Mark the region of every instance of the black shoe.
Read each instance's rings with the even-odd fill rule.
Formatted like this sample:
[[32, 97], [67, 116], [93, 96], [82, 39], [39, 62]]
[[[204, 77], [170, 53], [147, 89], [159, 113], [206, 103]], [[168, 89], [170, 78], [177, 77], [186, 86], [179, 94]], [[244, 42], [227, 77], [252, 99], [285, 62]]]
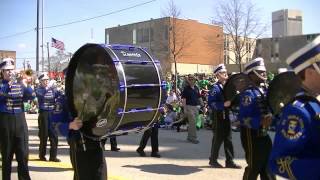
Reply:
[[44, 157], [40, 156], [39, 159], [41, 161], [47, 161], [46, 157], [42, 156]]
[[226, 166], [224, 167], [228, 168], [239, 169], [241, 169], [241, 166], [238, 165], [233, 162], [229, 162], [231, 163], [226, 163]]
[[223, 168], [223, 166], [217, 162], [209, 162], [209, 165], [213, 168]]
[[56, 162], [61, 162], [61, 160], [57, 158], [50, 158], [49, 161]]
[[145, 157], [146, 155], [144, 151], [139, 149], [136, 150], [136, 151], [141, 157]]
[[162, 156], [157, 152], [153, 153], [151, 153], [151, 157], [161, 158], [160, 157]]
[[199, 141], [195, 139], [191, 139], [187, 138], [187, 141], [193, 143], [194, 144], [198, 144], [199, 142]]
[[117, 152], [121, 149], [119, 148], [115, 147], [117, 148], [111, 148], [111, 151], [113, 151]]

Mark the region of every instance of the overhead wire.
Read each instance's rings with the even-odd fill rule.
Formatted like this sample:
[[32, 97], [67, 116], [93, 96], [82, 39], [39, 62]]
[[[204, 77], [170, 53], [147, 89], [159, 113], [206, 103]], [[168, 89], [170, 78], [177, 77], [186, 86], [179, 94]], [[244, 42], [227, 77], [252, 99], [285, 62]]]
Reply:
[[[151, 0], [149, 1], [148, 1], [141, 3], [125, 8], [110, 12], [111, 13], [103, 14], [101, 15], [88, 18], [74, 21], [66, 23], [60, 24], [45, 27], [42, 29], [47, 29], [59, 27], [83, 22], [88, 21], [99, 18], [106, 16], [107, 16], [121, 12], [131, 9], [151, 3], [158, 0]], [[32, 29], [26, 31], [20, 32], [13, 34], [5, 36], [0, 37], [0, 39], [3, 39], [12, 37], [22, 35], [28, 33], [32, 31], [36, 31], [36, 28], [32, 28]], [[43, 28], [38, 28], [41, 29]]]

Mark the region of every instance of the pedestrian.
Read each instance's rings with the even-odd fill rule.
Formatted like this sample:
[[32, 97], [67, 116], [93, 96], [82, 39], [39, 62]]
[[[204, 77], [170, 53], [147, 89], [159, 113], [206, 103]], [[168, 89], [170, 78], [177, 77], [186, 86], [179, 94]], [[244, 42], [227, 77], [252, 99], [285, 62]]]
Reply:
[[234, 151], [232, 142], [231, 129], [231, 125], [229, 117], [229, 112], [228, 107], [231, 105], [224, 101], [223, 92], [223, 87], [228, 77], [227, 70], [224, 64], [219, 64], [214, 68], [213, 72], [218, 79], [217, 83], [213, 85], [213, 87], [210, 91], [208, 101], [209, 106], [212, 111], [213, 120], [215, 129], [213, 138], [212, 139], [211, 154], [210, 158], [209, 165], [214, 168], [222, 168], [223, 166], [219, 164], [217, 160], [219, 155], [219, 151], [222, 144], [224, 144], [224, 149], [226, 158], [225, 167], [228, 168], [242, 168], [233, 162], [234, 156]]
[[56, 88], [53, 87], [48, 85], [48, 82], [49, 78], [47, 74], [48, 73], [43, 73], [39, 76], [40, 86], [35, 90], [38, 101], [39, 107], [38, 125], [39, 129], [39, 137], [40, 141], [39, 148], [39, 159], [43, 161], [46, 161], [46, 151], [47, 141], [49, 137], [50, 145], [50, 156], [49, 161], [58, 162], [61, 160], [57, 158], [57, 154], [58, 138], [57, 134], [50, 128], [50, 124], [49, 123], [52, 116], [52, 113], [54, 109], [55, 101], [56, 96], [57, 92]]
[[274, 140], [274, 144], [271, 155], [270, 162], [270, 166], [273, 172], [283, 177], [291, 179], [302, 180], [306, 179], [311, 180], [316, 180], [320, 179], [320, 140], [319, 142], [320, 133], [319, 129], [320, 125], [320, 72], [320, 35], [315, 40], [308, 44], [291, 55], [287, 60], [288, 65], [291, 67], [301, 80], [303, 88], [301, 90], [282, 110], [280, 120], [276, 129], [276, 134]]
[[154, 123], [153, 126], [145, 131], [144, 132], [140, 142], [139, 146], [136, 151], [141, 157], [145, 157], [146, 155], [144, 151], [144, 150], [149, 139], [151, 136], [151, 147], [152, 151], [151, 153], [151, 157], [155, 157], [160, 158], [161, 156], [159, 153], [158, 133], [159, 124], [158, 123]]
[[203, 107], [203, 103], [201, 98], [199, 89], [195, 84], [196, 80], [194, 76], [190, 74], [186, 79], [186, 86], [185, 86], [181, 96], [185, 115], [187, 116], [188, 122], [188, 134], [187, 141], [188, 141], [194, 144], [198, 144], [200, 142], [197, 140], [196, 129], [196, 117], [197, 117], [199, 113], [200, 106], [201, 102]]
[[268, 161], [272, 146], [272, 142], [270, 137], [267, 132], [267, 128], [271, 125], [272, 116], [266, 102], [266, 89], [261, 84], [265, 83], [267, 79], [266, 74], [266, 70], [263, 59], [259, 57], [248, 62], [245, 66], [245, 72], [248, 76], [252, 84], [242, 92], [240, 94], [239, 120], [241, 124], [240, 137], [241, 135], [241, 142], [244, 149], [247, 165], [244, 172], [243, 179], [255, 180], [260, 174], [260, 179], [265, 180], [275, 179], [275, 177], [270, 171], [268, 167]]
[[0, 97], [0, 136], [2, 168], [2, 180], [11, 180], [11, 166], [14, 153], [18, 164], [18, 168], [17, 168], [19, 180], [30, 180], [28, 165], [28, 129], [25, 117], [23, 106], [23, 102], [25, 101], [34, 99], [35, 96], [32, 89], [28, 83], [25, 87], [21, 82], [17, 82], [15, 75], [13, 73], [14, 67], [14, 59], [10, 58], [4, 58], [0, 65], [1, 72]]
[[103, 153], [102, 141], [98, 138], [94, 138], [83, 133], [81, 129], [83, 126], [83, 120], [77, 117], [72, 117], [69, 111], [67, 104], [67, 98], [63, 92], [57, 97], [56, 104], [59, 104], [60, 109], [56, 109], [59, 113], [55, 113], [53, 117], [53, 122], [56, 122], [55, 128], [57, 132], [67, 137], [67, 140], [70, 147], [70, 158], [71, 162], [74, 172], [74, 180], [107, 180], [107, 167], [105, 159]]

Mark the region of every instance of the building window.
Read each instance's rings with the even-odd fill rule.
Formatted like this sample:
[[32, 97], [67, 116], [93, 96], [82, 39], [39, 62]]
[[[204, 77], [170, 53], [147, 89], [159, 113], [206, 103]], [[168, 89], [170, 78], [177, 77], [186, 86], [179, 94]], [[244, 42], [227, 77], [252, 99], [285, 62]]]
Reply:
[[167, 40], [168, 40], [169, 28], [168, 26], [165, 26], [164, 33], [164, 39]]
[[108, 38], [110, 38], [109, 33], [107, 33], [106, 38], [106, 44], [109, 44], [110, 43], [110, 39]]
[[153, 41], [153, 29], [145, 28], [141, 29], [138, 29], [137, 32], [137, 39], [138, 43], [143, 43], [148, 42], [150, 41], [148, 40]]
[[137, 36], [136, 29], [133, 29], [133, 40], [132, 44], [136, 44], [137, 42]]
[[138, 29], [137, 32], [137, 42], [139, 43], [143, 42], [143, 29]]

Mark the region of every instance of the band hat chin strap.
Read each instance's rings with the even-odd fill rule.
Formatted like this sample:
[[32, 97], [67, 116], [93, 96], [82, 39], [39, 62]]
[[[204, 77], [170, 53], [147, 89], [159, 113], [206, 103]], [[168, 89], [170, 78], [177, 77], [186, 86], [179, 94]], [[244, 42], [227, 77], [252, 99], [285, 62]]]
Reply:
[[261, 79], [265, 81], [268, 79], [262, 76], [258, 73], [257, 74], [256, 70], [253, 70], [253, 71], [255, 74], [257, 76]]
[[312, 64], [314, 68], [315, 68], [319, 75], [320, 73], [320, 69], [318, 64], [316, 63], [314, 63]]

